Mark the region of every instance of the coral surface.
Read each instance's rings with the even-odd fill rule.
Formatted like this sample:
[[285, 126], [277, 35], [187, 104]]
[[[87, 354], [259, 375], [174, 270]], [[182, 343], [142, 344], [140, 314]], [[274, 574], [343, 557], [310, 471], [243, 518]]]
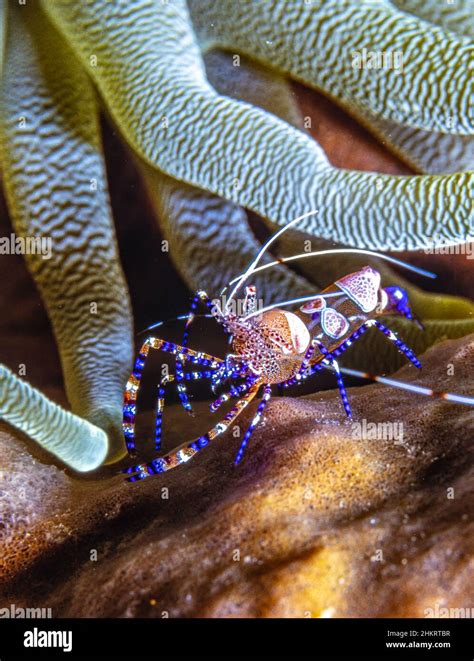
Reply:
[[[99, 480], [80, 480], [51, 465], [47, 456], [38, 451], [35, 457], [25, 450], [24, 441], [5, 428], [0, 435], [11, 470], [0, 502], [2, 523], [1, 602], [52, 608], [53, 616], [285, 616], [308, 617], [367, 616], [425, 616], [425, 610], [448, 606], [455, 608], [472, 602], [472, 505], [473, 473], [472, 441], [474, 421], [471, 409], [435, 400], [414, 400], [414, 395], [378, 385], [349, 389], [355, 421], [346, 420], [336, 391], [299, 398], [276, 399], [268, 406], [263, 425], [256, 430], [251, 450], [237, 469], [231, 463], [240, 440], [231, 435], [216, 441], [189, 465], [132, 487], [105, 469]], [[438, 344], [421, 357], [425, 366], [422, 377], [411, 367], [404, 367], [396, 377], [467, 394], [474, 364], [474, 341], [474, 336]], [[182, 411], [174, 411], [171, 443], [187, 432], [188, 422]], [[399, 430], [394, 434], [378, 432], [375, 439], [371, 425], [388, 425]]]

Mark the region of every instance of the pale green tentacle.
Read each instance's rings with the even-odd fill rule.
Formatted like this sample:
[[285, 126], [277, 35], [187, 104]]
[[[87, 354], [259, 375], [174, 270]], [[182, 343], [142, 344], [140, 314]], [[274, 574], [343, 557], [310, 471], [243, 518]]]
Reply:
[[[77, 39], [74, 36], [75, 25], [69, 21], [70, 33], [83, 62], [93, 74], [114, 116], [131, 143], [149, 162], [159, 166], [165, 172], [233, 199], [281, 223], [308, 210], [307, 199], [314, 205], [320, 200], [323, 202], [316, 222], [309, 228], [322, 236], [373, 247], [415, 247], [430, 244], [432, 235], [438, 235], [437, 223], [445, 221], [438, 238], [464, 240], [471, 215], [467, 204], [463, 208], [449, 187], [467, 185], [467, 200], [472, 189], [472, 177], [412, 178], [410, 190], [412, 198], [406, 201], [402, 196], [405, 189], [397, 183], [402, 179], [353, 173], [356, 177], [329, 167], [327, 159], [313, 141], [308, 140], [300, 133], [260, 112], [256, 112], [248, 105], [229, 102], [215, 94], [207, 84], [184, 6], [166, 7], [166, 3], [99, 3], [76, 8], [59, 0], [47, 4], [66, 32], [69, 19], [81, 17]], [[56, 145], [55, 176], [63, 165], [71, 140], [81, 143], [82, 150], [75, 143], [71, 148], [103, 184], [96, 193], [98, 201], [95, 207], [83, 182], [78, 186], [77, 171], [65, 160], [71, 180], [80, 193], [76, 209], [67, 199], [66, 206], [75, 210], [77, 227], [71, 219], [63, 219], [63, 201], [67, 198], [67, 186], [59, 186], [64, 198], [57, 195], [58, 188], [55, 180], [48, 189], [47, 183], [39, 196], [34, 189], [38, 180], [29, 185], [25, 177], [34, 180], [29, 159], [25, 159], [25, 142], [21, 138], [28, 135], [28, 123], [23, 134], [10, 122], [14, 116], [13, 102], [5, 109], [4, 144], [10, 149], [10, 141], [17, 149], [9, 163], [7, 158], [7, 184], [10, 204], [18, 232], [37, 231], [28, 209], [39, 209], [38, 224], [45, 221], [46, 232], [53, 216], [63, 228], [49, 227], [54, 240], [60, 238], [64, 283], [55, 280], [46, 263], [29, 258], [31, 269], [40, 282], [59, 341], [69, 395], [77, 411], [83, 407], [83, 412], [106, 428], [118, 432], [120, 418], [118, 376], [130, 358], [130, 318], [123, 277], [118, 266], [113, 233], [111, 230], [92, 94], [71, 55], [47, 24], [35, 16], [35, 33], [37, 24], [48, 37], [38, 38], [38, 34], [28, 33], [17, 18], [12, 20], [16, 36], [9, 75], [12, 80], [13, 64], [21, 72], [22, 92], [15, 91], [13, 101], [17, 103], [22, 117], [22, 96], [29, 84], [30, 90], [37, 91], [35, 85], [44, 86], [39, 95], [41, 110], [46, 115], [58, 104], [61, 122], [47, 120], [47, 127], [35, 127], [35, 135], [46, 135], [54, 127], [53, 138], [58, 138]], [[207, 201], [202, 208], [199, 201], [196, 205], [196, 191], [185, 186], [191, 207], [185, 209], [184, 219], [200, 210], [212, 210], [213, 204], [219, 205], [219, 217], [226, 221], [221, 209], [230, 210], [230, 217], [240, 224], [226, 235], [230, 241], [243, 238], [238, 236], [238, 228], [244, 229], [245, 217], [237, 207], [207, 195]], [[446, 105], [460, 104], [454, 127], [443, 117], [437, 117], [431, 96], [422, 121], [444, 123], [442, 130], [466, 131], [463, 97], [455, 93]], [[99, 303], [98, 314], [104, 317], [95, 325], [96, 321], [67, 308], [60, 317], [54, 310], [65, 303], [72, 292], [83, 312], [86, 299], [88, 303]], [[437, 46], [454, 56], [444, 75], [445, 82], [452, 73], [451, 67], [465, 57], [463, 42], [446, 34]], [[424, 132], [402, 127], [395, 139], [405, 153], [421, 151], [419, 146], [407, 143], [407, 137], [412, 141]], [[419, 169], [450, 171], [441, 151], [429, 157]], [[74, 107], [74, 113], [66, 105], [78, 90], [90, 113], [89, 122], [84, 120], [85, 111]], [[88, 233], [89, 224], [83, 221], [83, 206], [97, 212], [99, 220], [93, 224], [99, 235]], [[111, 49], [102, 50], [103, 32], [98, 39], [96, 31], [111, 27]], [[29, 420], [30, 410], [22, 423], [38, 436], [42, 435], [36, 419]], [[350, 14], [356, 5], [342, 2], [325, 2], [325, 18], [336, 4], [345, 6]], [[203, 119], [210, 125], [202, 141], [194, 130], [202, 131], [201, 109], [210, 114]], [[423, 337], [432, 341], [444, 332], [443, 322]], [[282, 278], [289, 287], [302, 284], [303, 281], [284, 272]], [[462, 144], [456, 135], [442, 136], [444, 146]], [[470, 320], [459, 320], [458, 331], [463, 334], [473, 327], [468, 325]], [[179, 183], [168, 180], [168, 204]], [[251, 250], [252, 238], [248, 230], [241, 252]], [[73, 260], [83, 258], [89, 272], [79, 270]], [[91, 333], [98, 333], [97, 355], [91, 346]], [[53, 209], [50, 218], [41, 204], [46, 198]], [[171, 129], [168, 143], [156, 128]], [[72, 131], [72, 118], [82, 117], [77, 132]], [[84, 277], [84, 289], [71, 275], [72, 271]], [[74, 88], [65, 101], [57, 91]], [[427, 219], [421, 228], [416, 213], [426, 214]], [[78, 254], [69, 248], [76, 241], [82, 244]], [[97, 373], [101, 368], [100, 360], [110, 370], [109, 374]], [[124, 309], [117, 307], [118, 292], [123, 296]], [[325, 197], [336, 194], [336, 198], [324, 208]], [[171, 210], [174, 213], [181, 200], [172, 199]], [[78, 435], [87, 445], [87, 428]], [[466, 159], [462, 150], [455, 157], [463, 168], [461, 159]], [[95, 14], [98, 7], [101, 19], [111, 19], [110, 23], [101, 22]], [[307, 9], [297, 7], [298, 21]], [[18, 52], [32, 59], [27, 66]], [[165, 30], [156, 25], [157, 11]], [[376, 10], [379, 16], [386, 10], [378, 3]], [[123, 323], [123, 338], [119, 339], [118, 326]], [[299, 198], [293, 203], [285, 203], [285, 197]], [[465, 74], [460, 68], [460, 78], [451, 77], [456, 84]], [[123, 9], [121, 24], [114, 21]], [[72, 83], [70, 88], [60, 82], [61, 78]], [[33, 51], [38, 46], [42, 53], [38, 58]], [[327, 186], [318, 198], [318, 186]], [[392, 130], [384, 119], [383, 131]], [[78, 345], [66, 341], [71, 339], [71, 330]], [[49, 163], [50, 153], [44, 154], [44, 163]], [[348, 225], [348, 218], [356, 215], [352, 226]], [[100, 241], [107, 237], [110, 250]], [[174, 73], [179, 83], [172, 89]], [[119, 454], [122, 446], [119, 440], [115, 449]], [[228, 164], [222, 178], [222, 162]], [[368, 225], [363, 216], [371, 212]], [[348, 231], [343, 234], [340, 227], [348, 225]], [[197, 226], [189, 234], [197, 237]], [[427, 32], [432, 39], [435, 34], [431, 28]], [[444, 82], [437, 88], [445, 93]], [[403, 217], [398, 225], [397, 210]], [[449, 326], [449, 335], [454, 332], [451, 321]], [[13, 11], [27, 12], [24, 6]], [[295, 170], [288, 178], [285, 170]], [[175, 53], [181, 49], [181, 62]], [[134, 31], [134, 23], [138, 20], [138, 30]], [[240, 163], [240, 154], [248, 161]], [[155, 59], [165, 53], [160, 63]], [[45, 69], [47, 82], [41, 78]], [[249, 178], [238, 176], [244, 171]], [[92, 62], [98, 56], [97, 68]], [[181, 158], [182, 170], [176, 164]], [[293, 62], [289, 70], [294, 75]], [[24, 390], [27, 402], [30, 394]], [[423, 26], [416, 20], [417, 29]], [[92, 34], [94, 39], [88, 40], [86, 37]], [[54, 271], [61, 271], [55, 263]], [[15, 89], [10, 82], [8, 90]], [[347, 89], [350, 98], [353, 90]]]
[[[396, 124], [382, 119], [370, 113], [360, 113], [359, 118], [384, 144], [418, 172], [435, 174], [474, 170], [474, 137], [454, 135], [426, 131]], [[474, 35], [474, 3], [470, 0], [458, 0], [452, 3], [427, 0], [391, 0], [401, 9], [412, 13], [441, 27], [470, 38], [471, 43]]]
[[[423, 129], [471, 135], [474, 131], [473, 117], [470, 110], [473, 87], [469, 68], [472, 61], [472, 49], [467, 41], [399, 10], [388, 2], [369, 0], [315, 0], [311, 2], [269, 0], [265, 2], [242, 1], [226, 3], [215, 1], [191, 0], [189, 4], [195, 26], [204, 41], [215, 46], [243, 52], [300, 80], [308, 85], [317, 87], [347, 107], [355, 106], [368, 109], [384, 119]], [[365, 49], [377, 53], [398, 52], [404, 55], [403, 77], [393, 68], [358, 68], [356, 54]]]
[[454, 33], [470, 37], [474, 36], [474, 6], [472, 0], [391, 0], [391, 2], [401, 10], [412, 14], [436, 25], [440, 25], [446, 30], [450, 30]]
[[471, 212], [465, 193], [472, 188], [473, 175], [460, 174], [443, 177], [395, 177], [343, 171], [330, 167], [319, 146], [306, 135], [258, 109], [217, 95], [207, 83], [185, 5], [181, 2], [163, 4], [156, 0], [137, 4], [124, 0], [115, 3], [97, 2], [72, 3], [56, 0], [44, 4], [71, 41], [86, 65], [92, 53], [98, 57], [98, 65], [90, 70], [112, 114], [128, 140], [143, 158], [170, 176], [205, 189], [253, 210], [279, 225], [317, 207], [320, 213], [302, 224], [302, 229], [328, 239], [374, 249], [415, 249], [430, 245], [436, 231], [441, 239], [463, 242], [469, 233]]
[[[98, 467], [103, 463], [108, 451], [108, 441], [106, 433], [85, 420], [61, 408], [30, 385], [16, 376], [5, 366], [0, 364], [0, 409], [2, 419], [30, 437], [73, 469], [79, 471], [88, 471]], [[0, 474], [10, 468], [6, 465], [0, 464]]]
[[273, 114], [293, 126], [303, 130], [303, 119], [296, 99], [296, 95], [287, 79], [272, 69], [263, 66], [243, 56], [237, 56], [225, 51], [210, 49], [212, 50], [203, 50], [203, 58], [206, 69], [207, 78], [215, 90], [221, 95], [256, 106]]
[[[157, 212], [161, 231], [169, 242], [170, 254], [177, 269], [191, 290], [204, 289], [211, 295], [217, 296], [225, 284], [245, 269], [261, 247], [250, 229], [245, 212], [236, 205], [165, 176], [142, 162], [141, 169], [148, 187], [150, 200]], [[282, 295], [305, 295], [311, 292], [312, 286], [286, 268], [278, 273], [267, 273], [259, 281], [259, 295], [265, 296], [265, 300], [274, 301], [280, 299]]]
[[[474, 142], [471, 135], [454, 135], [457, 114], [443, 117], [447, 134], [416, 128], [405, 116], [398, 117], [396, 121], [391, 121], [371, 106], [367, 108], [366, 97], [362, 102], [356, 99], [348, 100], [340, 96], [336, 100], [341, 103], [391, 151], [420, 173], [446, 174], [474, 169]], [[266, 54], [266, 41], [275, 46], [276, 52], [282, 50], [272, 36], [264, 39], [264, 27], [260, 26], [262, 32], [255, 31], [247, 25], [247, 21], [259, 22], [256, 18], [262, 3], [254, 3], [253, 13], [245, 13], [246, 3], [241, 4], [240, 24], [235, 28], [235, 15], [222, 20], [218, 3], [209, 2], [205, 4], [200, 0], [191, 3], [203, 50], [218, 44], [230, 49], [239, 47], [240, 41], [234, 30], [244, 33], [247, 53], [262, 57], [267, 64], [274, 66], [278, 61]], [[319, 45], [325, 33], [314, 31], [318, 40], [308, 58], [315, 63], [312, 79], [303, 81], [324, 90], [327, 95], [335, 97], [337, 87], [333, 85], [328, 86], [324, 69], [320, 65]], [[379, 72], [388, 88], [391, 78], [398, 76], [393, 82], [393, 90], [387, 89], [389, 98], [408, 78], [407, 89], [413, 100], [419, 101], [421, 95], [414, 93], [415, 89], [404, 66], [400, 74], [385, 68]], [[438, 10], [433, 12], [433, 22], [439, 22], [442, 28], [453, 23], [448, 20], [448, 12]], [[368, 51], [379, 49], [369, 45], [369, 33], [364, 22], [364, 37], [359, 53], [363, 47]], [[385, 51], [402, 53], [402, 64], [406, 65], [410, 51], [390, 46]], [[337, 1], [334, 5], [338, 21], [342, 19], [344, 8], [351, 4]], [[397, 11], [398, 17], [393, 30], [394, 35], [404, 28], [401, 14]], [[343, 52], [339, 53], [339, 62], [347, 61], [353, 51], [344, 45], [347, 50], [345, 57]], [[467, 6], [458, 15], [456, 25], [460, 27], [462, 17], [467, 16]], [[429, 31], [431, 27], [421, 24], [417, 27], [419, 32]], [[369, 78], [372, 82], [378, 71], [369, 68]], [[466, 65], [472, 60], [472, 47], [465, 45], [469, 54]], [[447, 108], [439, 106], [435, 113], [444, 115]], [[316, 4], [308, 3], [306, 11], [309, 15]], [[332, 36], [325, 41], [332, 50], [334, 46]], [[429, 61], [434, 63], [434, 53], [429, 52]], [[420, 46], [418, 56], [423, 59], [423, 50]], [[222, 42], [221, 22], [224, 30], [224, 42]], [[234, 14], [239, 12], [238, 7], [233, 6]], [[348, 17], [346, 26], [353, 25]], [[415, 2], [413, 9], [418, 9], [419, 3]], [[325, 2], [325, 10], [332, 3]], [[360, 3], [362, 12], [364, 3]], [[424, 62], [420, 62], [421, 71]], [[471, 96], [474, 91], [471, 84]], [[262, 43], [264, 52], [261, 56]], [[472, 16], [474, 11], [471, 5]], [[469, 78], [466, 82], [469, 87]]]
[[47, 260], [36, 254], [26, 256], [28, 266], [39, 287], [51, 320], [61, 356], [67, 394], [73, 410], [109, 433], [110, 458], [121, 456], [125, 451], [121, 430], [121, 408], [123, 388], [132, 359], [131, 318], [127, 289], [120, 266], [108, 199], [106, 176], [101, 150], [96, 102], [90, 82], [71, 51], [34, 4], [11, 8], [8, 30], [8, 42], [3, 81], [1, 119], [3, 163], [8, 204], [16, 232], [20, 235], [40, 237], [51, 240], [52, 258]]
[[[151, 200], [157, 212], [161, 231], [169, 242], [170, 254], [175, 266], [191, 290], [204, 289], [213, 296], [217, 296], [225, 284], [237, 274], [246, 269], [261, 247], [249, 226], [245, 211], [236, 205], [215, 196], [166, 176], [140, 161], [141, 169], [147, 183]], [[234, 67], [231, 59], [226, 53], [213, 52], [206, 55], [207, 76], [220, 93], [230, 95], [230, 88], [234, 88], [234, 95], [245, 90], [247, 101], [263, 99], [267, 93], [273, 100], [273, 111], [280, 116], [290, 118], [295, 124], [298, 120], [298, 111], [290, 96], [287, 84], [277, 75], [243, 61]], [[302, 296], [314, 290], [313, 286], [287, 268], [276, 271], [267, 271], [258, 279], [259, 293], [268, 302], [279, 300], [283, 297]]]
[[415, 170], [421, 173], [442, 174], [470, 171], [474, 170], [474, 137], [430, 132], [380, 120], [370, 113], [365, 113], [364, 125], [381, 140], [383, 144]]
[[[303, 119], [289, 85], [278, 74], [251, 63], [244, 57], [236, 61], [230, 54], [218, 51], [210, 51], [205, 56], [206, 68], [209, 80], [219, 93], [260, 107], [275, 114], [303, 131]], [[410, 300], [417, 314], [425, 320], [437, 320], [442, 319], [458, 321], [472, 318], [474, 323], [474, 304], [467, 300], [459, 297], [426, 293], [393, 271], [385, 261], [371, 257], [348, 254], [316, 258], [297, 262], [299, 271], [306, 277], [313, 290], [324, 288], [343, 274], [350, 273], [368, 264], [374, 265], [382, 275], [384, 286], [399, 284], [408, 291]], [[292, 229], [282, 235], [273, 250], [280, 256], [295, 255], [307, 251], [309, 245], [313, 251], [343, 246], [312, 238], [311, 236]], [[258, 283], [262, 282], [261, 277], [271, 275], [276, 279], [287, 269], [284, 264], [275, 269], [264, 271], [258, 277]], [[301, 292], [282, 289], [277, 300], [299, 296]], [[443, 328], [443, 335], [450, 337], [449, 328]], [[266, 283], [260, 290], [266, 294]], [[274, 302], [272, 291], [269, 302]], [[458, 337], [457, 326], [453, 333]]]

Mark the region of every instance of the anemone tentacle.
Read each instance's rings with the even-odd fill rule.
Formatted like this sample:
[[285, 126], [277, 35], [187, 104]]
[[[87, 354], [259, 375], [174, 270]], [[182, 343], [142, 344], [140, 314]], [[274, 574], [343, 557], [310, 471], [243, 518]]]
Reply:
[[[108, 452], [108, 438], [104, 431], [85, 420], [65, 410], [53, 402], [29, 384], [16, 376], [11, 370], [0, 364], [0, 405], [1, 417], [7, 422], [33, 439], [48, 451], [77, 471], [88, 471], [96, 468], [102, 464]], [[8, 466], [1, 465], [0, 472], [8, 470]]]
[[[323, 152], [313, 139], [260, 109], [218, 95], [207, 81], [198, 46], [184, 1], [163, 4], [156, 0], [136, 4], [126, 0], [117, 3], [97, 2], [72, 3], [57, 0], [44, 2], [45, 7], [73, 45], [85, 65], [94, 52], [100, 65], [89, 69], [111, 113], [126, 138], [142, 158], [168, 175], [216, 194], [253, 210], [275, 223], [283, 224], [313, 208], [319, 208], [321, 213], [305, 222], [303, 228], [313, 234], [339, 242], [375, 249], [410, 250], [430, 245], [436, 228], [441, 239], [464, 242], [470, 230], [470, 209], [463, 192], [472, 190], [473, 174], [467, 173], [439, 176], [404, 177], [343, 171], [330, 166]], [[459, 80], [461, 90], [470, 84], [462, 65], [468, 48], [451, 37], [445, 50], [453, 56], [451, 63], [461, 65], [450, 71], [452, 84]], [[457, 117], [454, 130], [470, 132], [464, 95], [449, 100], [457, 104], [451, 113]], [[445, 103], [445, 91], [433, 86], [439, 92], [434, 109], [428, 102], [424, 115], [431, 109], [438, 117], [452, 111]], [[273, 3], [248, 3], [250, 15], [259, 10], [265, 15]], [[382, 16], [387, 4], [370, 2], [370, 7]], [[437, 128], [438, 121], [425, 121], [423, 126]], [[217, 3], [203, 3], [202, 7], [214, 11]], [[432, 31], [423, 43], [424, 48], [430, 48]], [[436, 37], [444, 49], [444, 37], [439, 30]], [[406, 21], [401, 11], [391, 19]], [[334, 3], [328, 2], [329, 10], [334, 13]], [[235, 7], [241, 3], [229, 3], [229, 8]], [[423, 28], [419, 20], [415, 29]], [[103, 40], [104, 29], [109, 39]]]
[[17, 235], [43, 238], [51, 242], [50, 260], [39, 254], [26, 254], [27, 264], [38, 286], [50, 317], [60, 353], [68, 398], [74, 412], [105, 430], [109, 434], [111, 460], [125, 452], [121, 431], [121, 406], [123, 386], [132, 360], [131, 315], [127, 288], [120, 264], [108, 198], [105, 168], [101, 148], [96, 99], [90, 81], [68, 46], [35, 4], [10, 7], [7, 48], [3, 75], [1, 120], [2, 160], [8, 204]]
[[[324, 92], [349, 109], [355, 106], [370, 110], [383, 119], [427, 130], [470, 135], [474, 132], [474, 120], [470, 111], [472, 95], [472, 81], [469, 69], [472, 58], [471, 44], [468, 39], [400, 10], [390, 2], [369, 0], [313, 0], [309, 2], [269, 0], [261, 3], [250, 0], [226, 3], [215, 1], [190, 0], [189, 5], [195, 28], [203, 43], [246, 54]], [[358, 66], [358, 57], [364, 50], [376, 54], [401, 53], [403, 57], [403, 76], [396, 67], [380, 66]], [[281, 29], [283, 14], [286, 28]]]

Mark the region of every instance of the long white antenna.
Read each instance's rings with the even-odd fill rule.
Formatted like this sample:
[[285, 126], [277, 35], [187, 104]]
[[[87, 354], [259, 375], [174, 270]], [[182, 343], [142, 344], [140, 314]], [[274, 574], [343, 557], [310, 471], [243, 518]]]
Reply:
[[[390, 256], [376, 252], [362, 249], [348, 248], [330, 249], [306, 253], [285, 257], [253, 269], [252, 271], [247, 270], [243, 275], [237, 277], [230, 281], [229, 286], [240, 280], [245, 276], [246, 278], [253, 274], [278, 265], [284, 263], [300, 259], [318, 256], [336, 254], [359, 254], [371, 256], [390, 262], [396, 265], [416, 273], [433, 279], [437, 277], [436, 274], [421, 268], [414, 266]], [[236, 290], [234, 287], [234, 294]]]
[[[296, 218], [288, 223], [269, 238], [259, 251], [255, 259], [251, 263], [245, 272], [236, 278], [232, 280], [230, 284], [237, 282], [226, 303], [225, 309], [224, 313], [227, 310], [230, 303], [242, 285], [249, 276], [249, 275], [255, 271], [255, 268], [263, 255], [271, 244], [288, 229], [305, 218], [318, 213], [318, 210], [313, 210]], [[225, 289], [224, 287], [221, 293], [222, 294]]]
[[340, 367], [340, 371], [345, 374], [353, 376], [372, 380], [383, 384], [417, 393], [467, 405], [474, 406], [474, 397], [445, 392], [436, 392], [429, 388], [405, 382], [360, 371], [348, 368]]
[[191, 318], [201, 317], [202, 318], [211, 318], [214, 316], [211, 314], [200, 314], [188, 313], [156, 322], [138, 332], [137, 335], [139, 335], [150, 330], [152, 330], [170, 322], [182, 320], [187, 320]]

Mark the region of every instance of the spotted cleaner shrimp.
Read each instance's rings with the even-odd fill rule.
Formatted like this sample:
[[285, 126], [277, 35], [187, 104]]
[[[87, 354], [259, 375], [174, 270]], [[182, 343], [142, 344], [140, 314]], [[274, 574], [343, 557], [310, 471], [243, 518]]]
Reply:
[[[405, 290], [397, 286], [381, 288], [381, 276], [377, 270], [368, 266], [340, 278], [319, 293], [258, 308], [256, 286], [246, 285], [242, 314], [230, 312], [231, 303], [249, 278], [258, 272], [285, 262], [324, 254], [355, 253], [375, 256], [429, 277], [433, 274], [386, 255], [358, 249], [338, 249], [304, 253], [258, 266], [261, 257], [271, 244], [287, 229], [314, 212], [309, 212], [284, 226], [267, 241], [244, 273], [234, 279], [222, 290], [221, 296], [231, 285], [235, 285], [224, 306], [213, 300], [203, 291], [198, 291], [192, 302], [190, 313], [177, 318], [187, 321], [181, 346], [153, 336], [148, 337], [142, 346], [125, 389], [123, 413], [123, 431], [130, 456], [136, 456], [135, 427], [137, 397], [146, 360], [151, 348], [174, 354], [176, 358], [176, 374], [164, 376], [159, 386], [155, 433], [155, 450], [161, 450], [162, 422], [166, 387], [175, 382], [182, 406], [190, 413], [192, 408], [186, 386], [186, 382], [204, 379], [210, 381], [213, 391], [222, 383], [229, 382], [229, 388], [210, 405], [213, 413], [231, 398], [237, 398], [236, 403], [224, 417], [206, 433], [195, 439], [184, 443], [168, 454], [124, 469], [128, 482], [134, 482], [167, 471], [187, 462], [219, 435], [223, 434], [263, 388], [263, 394], [235, 458], [236, 465], [240, 462], [254, 430], [259, 423], [272, 394], [272, 385], [286, 387], [303, 383], [319, 370], [330, 369], [335, 375], [346, 416], [353, 417], [342, 374], [366, 378], [392, 386], [466, 405], [474, 405], [474, 398], [445, 392], [435, 392], [428, 388], [368, 373], [341, 367], [337, 358], [371, 327], [378, 329], [419, 370], [422, 365], [412, 350], [377, 318], [383, 315], [401, 315], [423, 326], [412, 313]], [[224, 359], [188, 348], [189, 329], [200, 303], [205, 305], [209, 312], [202, 316], [215, 318], [229, 337], [232, 350]], [[185, 372], [185, 362], [198, 366], [200, 371]], [[285, 311], [283, 307], [300, 304], [296, 312]], [[150, 329], [164, 324], [158, 321]]]

